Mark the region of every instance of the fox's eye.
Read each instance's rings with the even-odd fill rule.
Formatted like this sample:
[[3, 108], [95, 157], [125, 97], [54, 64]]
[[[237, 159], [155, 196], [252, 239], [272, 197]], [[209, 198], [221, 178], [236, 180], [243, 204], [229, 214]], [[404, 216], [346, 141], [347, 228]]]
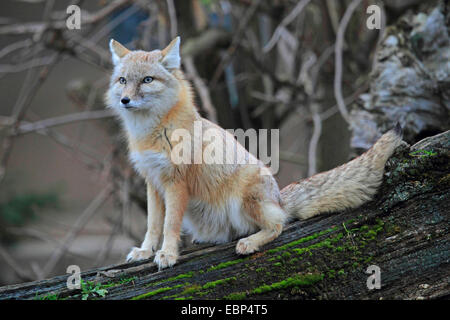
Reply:
[[122, 84], [126, 84], [126, 79], [124, 77], [120, 77], [119, 80], [120, 83]]
[[151, 83], [153, 81], [153, 77], [148, 76], [144, 78], [143, 81], [145, 83]]

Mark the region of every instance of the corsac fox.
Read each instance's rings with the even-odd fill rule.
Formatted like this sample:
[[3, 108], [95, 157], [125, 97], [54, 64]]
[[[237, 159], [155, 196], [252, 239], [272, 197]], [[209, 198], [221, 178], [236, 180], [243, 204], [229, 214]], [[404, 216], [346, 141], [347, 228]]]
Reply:
[[[130, 161], [146, 181], [148, 205], [147, 233], [140, 248], [134, 247], [127, 257], [127, 261], [146, 259], [154, 255], [154, 261], [161, 268], [173, 266], [177, 261], [181, 227], [198, 242], [224, 243], [239, 238], [236, 248], [238, 254], [251, 254], [279, 236], [286, 221], [290, 218], [306, 219], [324, 212], [331, 212], [357, 207], [372, 199], [382, 181], [385, 163], [402, 141], [400, 126], [384, 134], [368, 151], [351, 161], [334, 169], [291, 184], [280, 190], [269, 169], [241, 145], [236, 143], [233, 135], [200, 116], [194, 104], [192, 91], [180, 68], [180, 38], [176, 37], [165, 49], [147, 52], [138, 50], [132, 52], [113, 39], [109, 42], [114, 67], [106, 97], [107, 106], [113, 109], [121, 119], [128, 140]], [[176, 131], [180, 129], [193, 135], [195, 122], [200, 122], [203, 128], [218, 130], [220, 137], [212, 142], [218, 146], [223, 146], [228, 143], [235, 144], [234, 152], [239, 156], [252, 161], [245, 163], [175, 163], [170, 155], [177, 143]], [[208, 145], [204, 142], [193, 148], [193, 152], [203, 152]]]

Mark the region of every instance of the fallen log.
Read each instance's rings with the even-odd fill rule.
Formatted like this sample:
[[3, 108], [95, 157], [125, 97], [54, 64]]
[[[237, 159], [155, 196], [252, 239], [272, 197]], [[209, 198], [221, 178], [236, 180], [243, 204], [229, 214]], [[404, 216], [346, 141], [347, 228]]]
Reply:
[[[450, 131], [441, 134], [422, 140], [410, 148], [400, 147], [387, 163], [384, 182], [375, 200], [355, 210], [326, 215], [303, 221], [295, 221], [287, 226], [280, 237], [263, 247], [260, 252], [247, 256], [238, 256], [235, 252], [235, 242], [216, 246], [206, 246], [183, 252], [179, 262], [172, 268], [159, 271], [151, 260], [105, 267], [83, 272], [81, 289], [67, 289], [68, 274], [40, 281], [0, 287], [0, 299], [421, 299], [450, 298], [450, 243], [449, 239], [450, 187]], [[370, 265], [375, 274], [366, 274]], [[377, 290], [376, 275], [381, 285]]]

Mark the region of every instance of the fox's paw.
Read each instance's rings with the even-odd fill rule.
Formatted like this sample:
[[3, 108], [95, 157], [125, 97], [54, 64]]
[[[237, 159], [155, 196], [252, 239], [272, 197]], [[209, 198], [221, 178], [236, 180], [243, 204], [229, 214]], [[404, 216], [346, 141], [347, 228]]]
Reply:
[[176, 253], [169, 252], [169, 251], [160, 250], [156, 253], [154, 261], [158, 266], [159, 269], [163, 269], [169, 267], [171, 267], [176, 263], [178, 256]]
[[237, 244], [236, 249], [237, 254], [243, 255], [247, 255], [259, 250], [258, 246], [254, 244], [251, 240], [247, 238], [242, 238], [244, 239], [240, 239]]
[[126, 261], [129, 262], [143, 260], [150, 258], [154, 253], [152, 249], [146, 249], [135, 247], [134, 246], [127, 256]]

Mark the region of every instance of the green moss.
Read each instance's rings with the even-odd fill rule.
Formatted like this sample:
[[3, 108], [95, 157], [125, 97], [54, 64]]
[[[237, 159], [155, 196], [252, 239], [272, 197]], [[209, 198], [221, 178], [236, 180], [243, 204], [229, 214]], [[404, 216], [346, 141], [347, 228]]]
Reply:
[[433, 150], [428, 150], [420, 149], [413, 152], [409, 153], [410, 156], [423, 157], [429, 157], [436, 156], [437, 154], [437, 152], [433, 152]]
[[330, 239], [332, 243], [336, 243], [340, 241], [343, 237], [344, 235], [342, 232], [335, 235], [335, 236], [330, 238]]
[[[172, 299], [170, 298], [176, 299], [181, 298], [183, 298], [179, 296], [191, 295], [195, 294], [199, 296], [203, 296], [209, 293], [207, 290], [212, 289], [219, 285], [222, 285], [231, 281], [235, 281], [237, 277], [228, 277], [230, 278], [226, 278], [213, 281], [206, 283], [203, 285], [194, 284], [194, 285], [186, 287], [185, 288], [181, 293], [170, 296], [165, 297], [162, 299]], [[202, 290], [206, 290], [207, 291], [202, 291]]]
[[44, 296], [37, 296], [36, 294], [35, 300], [59, 300], [58, 295], [59, 294], [55, 294], [51, 293], [53, 294], [42, 295]]
[[209, 268], [207, 271], [219, 270], [225, 268], [242, 262], [246, 260], [246, 258], [241, 258], [243, 259], [238, 259], [225, 262], [219, 264], [215, 266]]
[[189, 272], [184, 274], [180, 274], [180, 275], [167, 279], [170, 281], [179, 280], [179, 279], [188, 278], [192, 277], [194, 274], [194, 272], [192, 271]]
[[196, 272], [191, 271], [190, 272], [182, 274], [172, 277], [158, 281], [147, 284], [146, 287], [151, 287], [159, 285], [163, 283], [171, 282], [174, 281], [186, 278], [188, 278], [192, 277], [195, 273]]
[[280, 267], [282, 266], [282, 263], [280, 262], [276, 262], [278, 263], [274, 263], [273, 266]]
[[367, 237], [376, 236], [377, 234], [378, 233], [374, 230], [370, 230], [364, 235]]
[[351, 218], [353, 219], [350, 219], [344, 223], [348, 224], [352, 224], [352, 223], [357, 221], [357, 219]]
[[237, 293], [232, 293], [224, 297], [223, 298], [223, 299], [230, 300], [242, 300], [246, 298], [247, 296], [248, 295], [244, 292], [235, 292]]
[[305, 242], [311, 241], [321, 236], [331, 232], [337, 229], [337, 227], [333, 227], [335, 228], [330, 228], [314, 234], [310, 236], [304, 237], [286, 244], [266, 251], [268, 253], [274, 253], [286, 250], [287, 249], [298, 245]]
[[330, 239], [326, 239], [322, 241], [314, 244], [307, 247], [302, 248], [298, 248], [292, 249], [299, 255], [301, 255], [305, 253], [310, 253], [308, 254], [312, 255], [312, 252], [311, 251], [316, 249], [324, 247], [333, 248]]
[[117, 281], [113, 282], [109, 282], [105, 284], [101, 285], [101, 288], [109, 288], [114, 287], [120, 285], [126, 284], [132, 282], [133, 282], [138, 278], [135, 276], [131, 277], [125, 278], [121, 278]]
[[265, 270], [263, 267], [260, 267], [254, 270], [257, 272], [261, 272]]
[[236, 280], [236, 277], [228, 277], [230, 278], [221, 279], [214, 281], [209, 282], [202, 286], [203, 289], [208, 289], [216, 287], [217, 285], [221, 285], [227, 282]]
[[273, 283], [269, 285], [265, 284], [252, 290], [251, 293], [254, 294], [260, 294], [265, 293], [271, 291], [285, 289], [290, 287], [305, 286], [310, 286], [318, 282], [323, 280], [324, 276], [323, 274], [308, 274], [306, 275], [299, 275], [285, 279], [281, 281]]
[[289, 260], [290, 265], [291, 264], [294, 264], [298, 262], [299, 260], [299, 258], [293, 258]]
[[368, 225], [363, 225], [360, 229], [360, 231], [367, 231], [369, 229]]
[[344, 269], [340, 269], [337, 273], [337, 275], [341, 276], [346, 274]]
[[191, 286], [187, 286], [181, 294], [182, 295], [191, 294], [201, 289], [201, 286], [196, 284], [195, 284]]
[[167, 287], [159, 288], [153, 291], [142, 294], [131, 298], [131, 300], [139, 300], [153, 296], [158, 294], [161, 293], [175, 289], [183, 286], [182, 284], [171, 287]]

